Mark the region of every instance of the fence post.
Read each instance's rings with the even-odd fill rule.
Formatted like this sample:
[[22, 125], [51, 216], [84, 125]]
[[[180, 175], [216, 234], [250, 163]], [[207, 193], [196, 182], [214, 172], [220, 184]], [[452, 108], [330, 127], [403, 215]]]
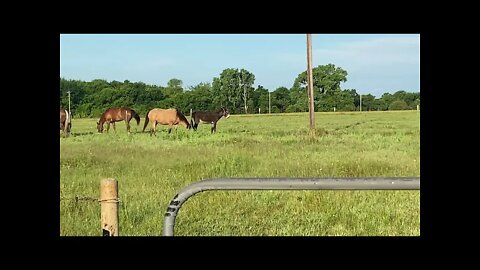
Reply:
[[119, 204], [118, 195], [118, 181], [111, 178], [101, 180], [100, 189], [100, 193], [101, 213], [101, 218], [102, 236], [119, 236], [118, 215], [118, 202]]

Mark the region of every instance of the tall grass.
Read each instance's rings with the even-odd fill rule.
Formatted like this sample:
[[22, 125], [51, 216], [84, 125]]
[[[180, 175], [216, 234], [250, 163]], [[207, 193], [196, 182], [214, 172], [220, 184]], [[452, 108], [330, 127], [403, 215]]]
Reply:
[[[316, 131], [311, 133], [308, 128], [308, 113], [257, 115], [234, 115], [217, 123], [217, 134], [210, 134], [210, 125], [200, 124], [197, 132], [180, 127], [168, 135], [166, 126], [160, 126], [156, 137], [142, 132], [144, 116], [135, 134], [136, 124], [131, 122], [133, 134], [127, 134], [124, 122], [116, 124], [116, 134], [111, 127], [109, 134], [97, 134], [96, 119], [73, 119], [72, 136], [60, 139], [60, 235], [100, 235], [100, 205], [96, 202], [73, 199], [79, 197], [99, 198], [100, 179], [113, 177], [119, 181], [120, 211], [120, 236], [161, 236], [165, 211], [172, 197], [182, 188], [201, 179], [227, 177], [384, 177], [420, 176], [420, 134], [419, 112], [413, 111], [390, 112], [316, 113]], [[188, 200], [180, 210], [175, 229], [175, 235], [198, 236], [298, 236], [350, 235], [375, 236], [420, 235], [420, 191], [215, 191], [201, 193]]]

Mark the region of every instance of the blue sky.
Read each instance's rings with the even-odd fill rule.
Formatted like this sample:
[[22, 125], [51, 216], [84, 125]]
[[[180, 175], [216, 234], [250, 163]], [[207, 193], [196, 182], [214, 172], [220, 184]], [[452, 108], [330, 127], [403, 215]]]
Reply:
[[[255, 86], [260, 85], [272, 91], [282, 86], [290, 88], [298, 74], [306, 70], [306, 34], [60, 34], [60, 78], [89, 81], [99, 79], [137, 82], [165, 86], [170, 79], [175, 78], [182, 80], [184, 89], [202, 82], [210, 82], [226, 68], [243, 68], [255, 74]], [[420, 92], [420, 34], [312, 34], [313, 67], [331, 63], [348, 71], [347, 82], [341, 85], [342, 89], [355, 89], [361, 94], [369, 93], [378, 97], [385, 92], [393, 93], [399, 90]]]

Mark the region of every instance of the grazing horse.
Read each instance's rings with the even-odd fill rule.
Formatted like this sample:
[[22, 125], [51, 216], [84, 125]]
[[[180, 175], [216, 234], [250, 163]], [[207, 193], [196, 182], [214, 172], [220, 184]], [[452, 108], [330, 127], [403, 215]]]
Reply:
[[169, 125], [168, 133], [170, 134], [173, 126], [178, 127], [179, 123], [187, 129], [191, 128], [190, 124], [184, 115], [180, 113], [177, 109], [169, 108], [171, 109], [166, 109], [154, 108], [148, 112], [145, 118], [145, 122], [144, 127], [142, 132], [144, 132], [150, 120], [151, 122], [150, 137], [153, 133], [156, 137], [156, 125], [158, 124], [165, 125]]
[[196, 111], [192, 113], [191, 124], [194, 130], [196, 131], [199, 123], [208, 123], [212, 124], [211, 133], [217, 132], [216, 131], [216, 125], [217, 123], [221, 118], [223, 115], [227, 119], [230, 115], [227, 109], [223, 107], [221, 109], [215, 112], [208, 112]]
[[116, 133], [115, 122], [121, 121], [125, 121], [127, 128], [127, 132], [130, 133], [130, 126], [129, 122], [130, 122], [132, 118], [135, 118], [137, 122], [137, 127], [140, 121], [140, 117], [137, 112], [130, 108], [124, 107], [121, 108], [110, 108], [105, 111], [101, 116], [99, 122], [97, 122], [97, 129], [99, 133], [103, 132], [104, 123], [107, 123], [107, 132], [109, 132], [110, 124], [114, 124], [113, 125], [114, 130]]
[[64, 131], [63, 132], [64, 137], [67, 137], [69, 134], [71, 130], [71, 113], [66, 110], [60, 107], [60, 130]]

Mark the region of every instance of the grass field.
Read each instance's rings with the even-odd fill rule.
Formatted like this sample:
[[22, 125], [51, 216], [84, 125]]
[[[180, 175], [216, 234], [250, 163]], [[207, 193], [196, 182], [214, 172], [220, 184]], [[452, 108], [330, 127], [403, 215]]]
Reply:
[[[225, 177], [405, 177], [420, 176], [420, 117], [418, 111], [393, 111], [389, 112], [358, 112], [316, 113], [316, 135], [308, 131], [308, 113], [257, 115], [233, 115], [228, 119], [223, 118], [217, 123], [217, 134], [210, 134], [210, 125], [200, 124], [197, 132], [180, 127], [168, 135], [165, 126], [160, 126], [156, 137], [150, 137], [148, 133], [140, 133], [144, 123], [144, 114], [136, 133], [128, 135], [123, 121], [116, 125], [117, 132], [96, 134], [96, 119], [72, 119], [72, 136], [60, 140], [60, 236], [100, 236], [100, 204], [92, 200], [99, 198], [100, 179], [113, 177], [119, 181], [120, 212], [119, 230], [121, 236], [158, 236], [162, 234], [164, 213], [170, 201], [179, 190], [192, 183], [203, 179]], [[420, 191], [315, 191], [210, 191], [201, 193], [189, 199], [182, 207], [176, 220], [175, 235], [186, 236], [420, 236]], [[130, 123], [134, 133], [137, 125], [134, 120]]]

